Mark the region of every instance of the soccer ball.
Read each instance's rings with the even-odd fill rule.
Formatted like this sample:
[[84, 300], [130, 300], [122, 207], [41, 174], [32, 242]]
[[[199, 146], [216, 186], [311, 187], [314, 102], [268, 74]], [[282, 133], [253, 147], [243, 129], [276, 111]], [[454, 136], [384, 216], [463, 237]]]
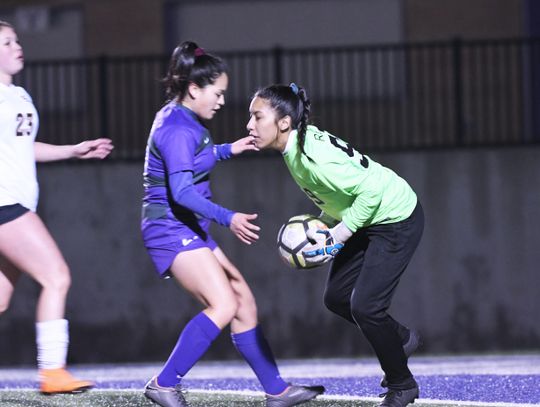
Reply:
[[277, 236], [277, 243], [279, 254], [285, 263], [293, 268], [304, 269], [316, 267], [322, 264], [307, 264], [302, 254], [302, 250], [315, 246], [307, 238], [306, 233], [308, 229], [323, 230], [328, 229], [328, 226], [315, 216], [307, 214], [294, 216], [281, 226]]

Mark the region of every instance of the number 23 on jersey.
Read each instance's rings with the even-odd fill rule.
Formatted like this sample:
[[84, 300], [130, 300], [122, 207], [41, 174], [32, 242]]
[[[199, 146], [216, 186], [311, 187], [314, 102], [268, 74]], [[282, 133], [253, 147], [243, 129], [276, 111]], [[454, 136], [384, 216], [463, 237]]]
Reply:
[[32, 135], [33, 127], [34, 126], [33, 113], [28, 113], [24, 114], [19, 112], [16, 117], [17, 126], [16, 129], [16, 136], [28, 136]]

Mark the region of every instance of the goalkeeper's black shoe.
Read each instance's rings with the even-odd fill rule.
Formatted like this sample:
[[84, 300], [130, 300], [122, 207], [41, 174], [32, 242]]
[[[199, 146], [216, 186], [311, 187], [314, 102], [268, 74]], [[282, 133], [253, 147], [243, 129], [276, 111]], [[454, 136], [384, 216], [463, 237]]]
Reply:
[[379, 395], [384, 398], [379, 407], [404, 407], [410, 404], [414, 403], [415, 399], [419, 398], [419, 391], [418, 386], [413, 387], [413, 388], [405, 390], [396, 390], [390, 389], [385, 393]]
[[[408, 358], [416, 351], [421, 344], [421, 340], [420, 336], [418, 332], [414, 330], [410, 330], [409, 338], [407, 342], [403, 345], [403, 349], [406, 356]], [[380, 382], [380, 386], [384, 388], [388, 388], [388, 383], [384, 375]]]

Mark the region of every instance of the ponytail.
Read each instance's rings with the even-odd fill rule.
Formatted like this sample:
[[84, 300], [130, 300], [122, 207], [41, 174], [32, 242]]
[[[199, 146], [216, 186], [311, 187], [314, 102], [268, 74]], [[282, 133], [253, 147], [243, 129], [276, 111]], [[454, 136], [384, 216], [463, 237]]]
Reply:
[[304, 147], [307, 130], [309, 122], [310, 112], [311, 105], [305, 89], [296, 85], [294, 82], [289, 85], [271, 85], [265, 88], [258, 90], [254, 96], [268, 101], [272, 109], [276, 111], [278, 120], [288, 115], [291, 119], [291, 124], [292, 128], [297, 130], [298, 134], [298, 148], [310, 161], [314, 161], [306, 153]]
[[298, 137], [298, 147], [302, 154], [306, 155], [310, 161], [314, 161], [305, 153], [304, 146], [305, 142], [305, 138], [307, 131], [311, 105], [304, 88], [298, 88], [298, 95], [301, 106], [299, 110]]
[[166, 90], [166, 96], [168, 101], [175, 100], [180, 101], [184, 99], [187, 94], [189, 84], [193, 83], [202, 88], [210, 84], [213, 84], [218, 77], [227, 71], [227, 67], [222, 59], [216, 56], [207, 53], [194, 42], [190, 41], [186, 41], [177, 46], [173, 52], [169, 64], [167, 74], [163, 80]]

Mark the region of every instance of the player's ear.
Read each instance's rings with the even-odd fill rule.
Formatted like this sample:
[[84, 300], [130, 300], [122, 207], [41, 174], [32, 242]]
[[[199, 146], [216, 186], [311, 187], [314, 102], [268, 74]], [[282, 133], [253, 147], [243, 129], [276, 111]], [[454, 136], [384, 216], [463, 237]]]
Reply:
[[284, 132], [291, 128], [291, 120], [290, 116], [287, 115], [282, 118], [278, 120], [278, 127], [281, 132]]
[[188, 86], [187, 95], [189, 95], [192, 99], [196, 99], [197, 97], [200, 93], [201, 89], [199, 86], [192, 82], [190, 82]]

